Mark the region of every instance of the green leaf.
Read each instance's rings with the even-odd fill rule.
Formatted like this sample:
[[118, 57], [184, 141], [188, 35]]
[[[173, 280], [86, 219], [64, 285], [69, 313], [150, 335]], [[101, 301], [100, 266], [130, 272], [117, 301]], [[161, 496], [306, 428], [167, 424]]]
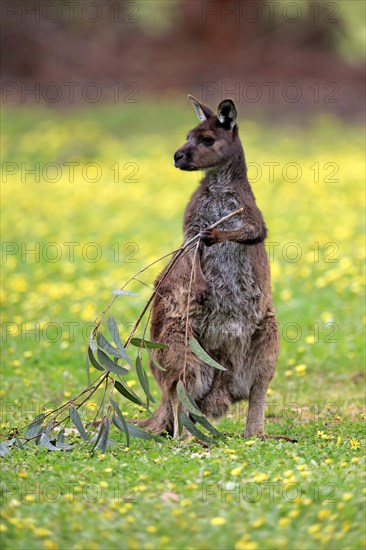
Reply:
[[74, 445], [64, 443], [64, 436], [65, 428], [62, 428], [59, 432], [56, 439], [56, 447], [62, 450], [70, 450], [74, 448]]
[[215, 441], [207, 437], [204, 433], [197, 429], [193, 423], [186, 414], [182, 411], [181, 415], [183, 424], [191, 434], [199, 440], [203, 441], [209, 444], [213, 444], [216, 442]]
[[166, 372], [166, 369], [161, 366], [158, 362], [151, 354], [149, 351], [150, 350], [147, 350], [149, 357], [149, 358], [158, 369], [163, 372]]
[[[111, 397], [109, 399], [112, 405], [112, 406], [117, 414], [117, 417], [113, 416], [112, 420], [117, 427], [118, 428], [125, 433], [126, 437], [127, 448], [129, 445], [129, 434], [127, 424], [125, 419], [116, 401]], [[122, 430], [113, 420], [114, 417], [118, 420], [122, 427]]]
[[105, 370], [97, 361], [90, 346], [88, 348], [88, 357], [93, 367], [100, 371], [104, 371]]
[[91, 383], [90, 367], [90, 363], [89, 358], [87, 353], [85, 360], [86, 371], [88, 387]]
[[10, 451], [9, 449], [4, 443], [0, 442], [0, 457], [4, 458], [4, 457], [10, 453]]
[[128, 399], [136, 404], [143, 406], [145, 408], [147, 408], [147, 405], [133, 392], [129, 389], [127, 385], [116, 380], [115, 383], [115, 387], [119, 393]]
[[179, 399], [187, 411], [198, 416], [203, 416], [203, 415], [199, 409], [195, 406], [189, 398], [189, 397], [184, 387], [183, 383], [179, 379], [177, 386], [177, 394]]
[[57, 436], [56, 443], [64, 444], [64, 436], [65, 428], [61, 428]]
[[211, 424], [207, 419], [205, 416], [199, 416], [192, 414], [192, 417], [200, 424], [215, 436], [218, 437], [222, 437], [222, 434], [213, 426]]
[[33, 438], [37, 436], [40, 432], [42, 428], [41, 427], [46, 414], [42, 413], [41, 413], [30, 423], [27, 429], [23, 435], [27, 438]]
[[148, 377], [142, 365], [142, 364], [141, 360], [139, 356], [137, 356], [136, 361], [136, 370], [138, 377], [138, 378], [147, 398], [147, 408], [149, 408], [149, 403], [150, 401], [154, 403], [156, 402], [151, 393], [150, 390], [149, 384]]
[[53, 424], [51, 421], [50, 423], [46, 425], [46, 428], [44, 433], [48, 438], [53, 428]]
[[143, 439], [150, 440], [154, 440], [160, 442], [163, 440], [160, 437], [156, 435], [146, 431], [132, 424], [128, 423], [127, 422], [128, 429], [131, 436]]
[[117, 348], [121, 350], [121, 348], [124, 349], [124, 347], [120, 337], [118, 326], [116, 322], [112, 316], [110, 316], [107, 321], [107, 326], [110, 334], [114, 343], [116, 344]]
[[125, 420], [123, 425], [123, 423], [120, 419], [120, 418], [113, 415], [112, 417], [112, 421], [115, 426], [121, 431], [123, 432], [126, 437], [126, 443], [128, 447], [130, 443], [128, 427], [127, 426], [126, 422]]
[[130, 343], [135, 346], [138, 347], [142, 347], [148, 349], [162, 349], [167, 347], [166, 345], [161, 343], [148, 341], [149, 340], [138, 338], [139, 337], [135, 337], [131, 339]]
[[108, 439], [110, 431], [110, 418], [109, 420], [108, 418], [104, 420], [102, 427], [102, 431], [100, 439], [98, 446], [104, 455], [108, 446]]
[[14, 438], [17, 446], [22, 450], [24, 450], [24, 447], [19, 438], [17, 434], [15, 432], [14, 434]]
[[198, 342], [192, 335], [189, 339], [189, 341], [190, 347], [193, 353], [203, 361], [213, 367], [220, 370], [225, 370], [227, 369], [223, 367], [205, 352], [205, 351]]
[[88, 438], [84, 428], [80, 417], [78, 412], [76, 408], [71, 405], [70, 404], [69, 411], [69, 415], [71, 420], [80, 434], [82, 438], [87, 442]]
[[41, 436], [40, 440], [40, 444], [44, 446], [47, 450], [54, 451], [60, 451], [61, 449], [55, 446], [50, 442], [48, 436], [44, 432]]
[[105, 424], [101, 423], [100, 429], [97, 436], [95, 438], [94, 444], [91, 451], [93, 454], [93, 452], [97, 447], [99, 444], [101, 437], [103, 433], [104, 425]]
[[100, 348], [107, 353], [115, 357], [120, 358], [125, 360], [129, 363], [132, 368], [133, 366], [132, 362], [127, 353], [125, 348], [121, 345], [117, 348], [113, 347], [104, 336], [103, 334], [99, 333], [97, 336], [97, 341]]
[[102, 366], [108, 371], [122, 376], [128, 374], [128, 370], [120, 366], [110, 359], [102, 350], [98, 349], [97, 354], [99, 360]]
[[178, 425], [178, 432], [179, 436], [181, 435], [183, 431], [182, 416], [181, 417], [182, 409], [182, 403], [178, 403], [177, 415]]
[[[222, 437], [222, 434], [213, 426], [211, 424], [206, 417], [202, 414], [199, 416], [193, 413], [191, 413], [192, 417], [215, 436], [218, 437]], [[193, 406], [198, 408], [197, 405], [191, 396], [187, 393], [186, 395]]]

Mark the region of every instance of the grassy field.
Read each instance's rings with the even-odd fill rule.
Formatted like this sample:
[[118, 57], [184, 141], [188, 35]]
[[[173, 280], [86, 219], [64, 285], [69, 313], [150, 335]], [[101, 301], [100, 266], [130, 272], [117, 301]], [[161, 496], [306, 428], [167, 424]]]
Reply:
[[[254, 550], [258, 549], [363, 548], [364, 479], [363, 346], [364, 315], [363, 298], [363, 131], [326, 116], [300, 128], [289, 125], [275, 126], [242, 119], [240, 129], [254, 191], [269, 228], [268, 247], [271, 263], [273, 288], [281, 334], [281, 353], [276, 375], [268, 392], [267, 433], [293, 436], [299, 443], [242, 439], [246, 406], [245, 402], [216, 424], [225, 436], [216, 446], [204, 449], [193, 440], [161, 443], [132, 439], [128, 449], [122, 434], [114, 429], [112, 437], [118, 444], [91, 458], [88, 446], [80, 442], [74, 451], [55, 453], [34, 445], [23, 451], [15, 448], [3, 459], [1, 547], [11, 549], [181, 548]], [[2, 233], [3, 309], [2, 433], [27, 424], [39, 413], [71, 398], [86, 386], [85, 352], [92, 322], [110, 300], [112, 290], [120, 287], [134, 272], [181, 244], [183, 209], [198, 180], [198, 174], [180, 172], [172, 166], [172, 156], [196, 121], [190, 106], [146, 104], [63, 113], [37, 109], [7, 110], [3, 117]], [[120, 296], [112, 310], [125, 337], [151, 291], [146, 286], [134, 284], [138, 297]], [[140, 278], [150, 286], [163, 264], [150, 269]], [[141, 415], [139, 408], [118, 401], [128, 417]], [[93, 401], [82, 413], [85, 420], [97, 407]], [[129, 385], [139, 392], [134, 372], [128, 375]], [[150, 377], [156, 400], [160, 393]]]

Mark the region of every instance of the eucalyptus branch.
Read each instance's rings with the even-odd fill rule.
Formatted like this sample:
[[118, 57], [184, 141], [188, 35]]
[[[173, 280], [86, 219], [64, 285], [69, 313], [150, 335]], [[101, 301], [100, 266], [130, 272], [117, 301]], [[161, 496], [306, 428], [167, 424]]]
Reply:
[[[198, 233], [179, 248], [162, 256], [156, 260], [155, 260], [140, 270], [127, 280], [119, 290], [124, 290], [128, 284], [132, 281], [139, 275], [157, 263], [170, 256], [175, 255], [167, 269], [166, 276], [167, 276], [180, 258], [182, 254], [188, 250], [194, 243], [200, 239], [200, 233]], [[107, 306], [96, 319], [96, 323], [92, 334], [95, 335], [101, 324], [106, 314], [112, 306], [118, 296], [117, 293], [112, 299]], [[213, 229], [232, 218], [241, 214], [245, 211], [243, 207], [225, 216], [207, 228], [209, 229]], [[156, 289], [145, 307], [143, 312], [133, 330], [132, 336], [131, 333], [126, 343], [127, 347], [142, 318], [155, 295]]]

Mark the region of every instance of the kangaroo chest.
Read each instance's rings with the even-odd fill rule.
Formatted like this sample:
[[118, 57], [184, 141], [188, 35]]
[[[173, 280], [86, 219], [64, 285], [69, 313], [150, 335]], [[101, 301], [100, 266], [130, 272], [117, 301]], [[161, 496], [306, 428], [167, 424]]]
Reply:
[[[207, 350], [219, 349], [223, 352], [228, 348], [245, 347], [255, 329], [260, 317], [261, 288], [252, 265], [252, 257], [248, 246], [231, 241], [226, 241], [209, 247], [202, 247], [200, 259], [203, 273], [210, 287], [210, 291], [206, 303], [196, 309], [192, 316], [193, 325], [202, 338]], [[202, 197], [197, 206], [194, 217], [195, 232], [207, 227], [244, 205], [234, 193], [223, 193], [222, 191], [218, 194], [209, 193]], [[221, 225], [220, 229], [226, 230], [238, 228], [239, 220], [234, 218]]]

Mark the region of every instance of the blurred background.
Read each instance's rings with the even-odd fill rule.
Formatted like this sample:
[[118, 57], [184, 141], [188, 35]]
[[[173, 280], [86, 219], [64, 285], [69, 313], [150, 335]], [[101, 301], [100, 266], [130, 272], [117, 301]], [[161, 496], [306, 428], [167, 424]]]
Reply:
[[3, 102], [39, 103], [58, 108], [104, 102], [131, 103], [142, 102], [151, 96], [180, 99], [189, 91], [204, 100], [210, 99], [216, 102], [229, 95], [243, 105], [243, 113], [269, 111], [270, 116], [310, 115], [320, 111], [335, 113], [356, 120], [363, 115], [363, 64], [365, 29], [365, 3], [358, 0], [337, 1], [313, 0], [288, 1], [284, 0], [124, 0], [72, 1], [65, 0], [5, 1], [1, 5], [3, 57], [2, 66]]
[[[183, 211], [200, 178], [200, 173], [185, 173], [173, 167], [173, 155], [198, 120], [186, 97], [189, 92], [215, 109], [221, 100], [230, 96], [238, 107], [240, 136], [244, 146], [251, 185], [269, 230], [266, 243], [271, 266], [271, 278], [281, 338], [281, 351], [276, 374], [268, 390], [267, 431], [300, 439], [293, 449], [279, 442], [275, 452], [262, 441], [250, 448], [240, 440], [246, 404], [234, 409], [217, 425], [230, 438], [216, 451], [192, 455], [192, 444], [173, 443], [163, 450], [141, 440], [125, 450], [123, 441], [101, 460], [90, 460], [87, 452], [63, 454], [61, 460], [35, 451], [28, 463], [19, 449], [12, 452], [7, 474], [13, 491], [4, 511], [9, 548], [79, 549], [126, 548], [234, 548], [238, 550], [364, 547], [360, 444], [364, 428], [364, 300], [364, 72], [365, 4], [362, 0], [132, 0], [1, 0], [2, 75], [1, 79], [2, 313], [2, 433], [29, 423], [40, 411], [73, 398], [86, 384], [85, 353], [95, 318], [111, 300], [113, 290], [121, 287], [135, 272], [181, 245]], [[28, 502], [20, 484], [27, 478], [33, 488], [33, 480], [89, 483], [103, 479], [103, 490], [115, 479], [146, 489], [136, 505], [120, 506], [109, 496], [97, 501], [73, 500]], [[199, 480], [206, 476], [229, 488], [238, 480], [301, 482], [302, 499], [237, 503], [232, 494], [206, 503], [199, 494]], [[128, 288], [139, 296], [119, 296], [112, 310], [125, 340], [150, 295], [153, 281], [165, 263], [161, 261], [143, 273]], [[313, 496], [317, 482], [330, 499], [329, 480], [345, 495], [326, 501]], [[127, 418], [142, 414], [138, 406], [120, 403]], [[162, 503], [161, 496], [176, 493], [187, 496], [179, 502]], [[134, 370], [126, 382], [143, 396]], [[161, 394], [149, 372], [150, 387], [158, 403]], [[82, 417], [95, 416], [96, 403]], [[101, 469], [97, 477], [92, 469], [97, 463]]]

